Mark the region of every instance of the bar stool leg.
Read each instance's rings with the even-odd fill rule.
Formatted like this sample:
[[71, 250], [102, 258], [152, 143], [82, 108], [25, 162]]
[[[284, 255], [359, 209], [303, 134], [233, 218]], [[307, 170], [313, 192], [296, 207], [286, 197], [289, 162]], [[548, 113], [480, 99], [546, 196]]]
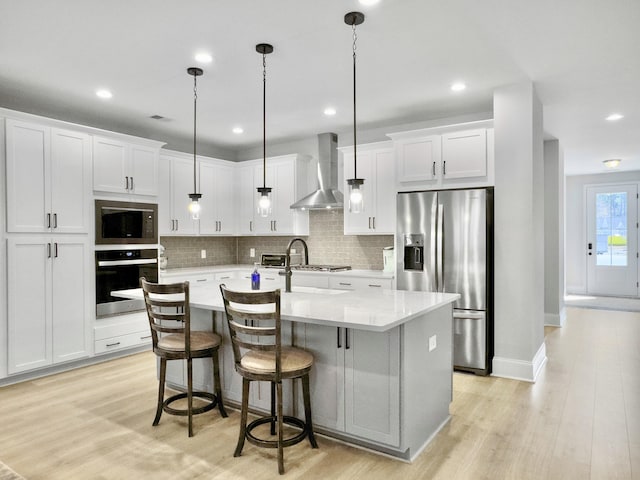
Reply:
[[276, 386], [275, 382], [270, 382], [271, 406], [271, 411], [270, 434], [272, 435], [276, 435]]
[[165, 358], [160, 358], [160, 364], [159, 385], [157, 407], [156, 414], [155, 418], [153, 422], [153, 426], [158, 425], [163, 411], [164, 389], [165, 385], [166, 367], [166, 362], [167, 362]]
[[188, 436], [193, 437], [192, 413], [193, 401], [193, 394], [192, 396], [193, 388], [193, 378], [192, 359], [188, 357], [187, 361], [187, 365], [188, 385], [187, 394], [188, 406], [187, 404], [188, 412]]
[[309, 379], [309, 375], [307, 374], [302, 377], [303, 395], [305, 414], [305, 428], [312, 448], [318, 448], [318, 446], [314, 435], [313, 428], [311, 411], [310, 392]]
[[248, 411], [249, 390], [250, 380], [243, 377], [242, 403], [241, 412], [240, 432], [236, 449], [234, 453], [234, 457], [240, 456], [243, 448], [246, 435], [246, 431]]
[[278, 465], [278, 469], [280, 475], [285, 473], [284, 467], [283, 452], [283, 413], [282, 390], [282, 382], [280, 381], [276, 383], [277, 397], [277, 424], [278, 436], [277, 445]]
[[223, 403], [221, 383], [220, 378], [219, 367], [218, 350], [212, 355], [213, 363], [214, 387], [216, 396], [217, 398], [218, 408], [221, 415], [224, 418], [228, 417]]

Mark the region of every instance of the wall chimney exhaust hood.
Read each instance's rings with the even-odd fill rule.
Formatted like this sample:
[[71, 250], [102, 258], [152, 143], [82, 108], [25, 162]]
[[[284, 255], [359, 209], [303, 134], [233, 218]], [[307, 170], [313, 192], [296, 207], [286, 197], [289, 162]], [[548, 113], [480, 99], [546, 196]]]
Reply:
[[292, 209], [318, 209], [343, 208], [343, 194], [338, 189], [338, 166], [337, 135], [334, 133], [324, 133], [318, 135], [318, 167], [317, 171], [319, 188], [315, 191], [294, 203], [289, 207]]

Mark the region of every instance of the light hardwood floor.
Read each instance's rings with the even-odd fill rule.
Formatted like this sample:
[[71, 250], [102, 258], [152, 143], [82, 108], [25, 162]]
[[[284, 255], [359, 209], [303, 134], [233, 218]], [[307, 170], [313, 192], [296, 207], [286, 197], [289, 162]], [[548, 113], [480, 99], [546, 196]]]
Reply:
[[[413, 464], [407, 464], [336, 443], [320, 436], [318, 450], [311, 450], [306, 442], [285, 450], [286, 478], [323, 479], [610, 479], [640, 479], [640, 313], [576, 309], [569, 309], [566, 327], [545, 329], [548, 362], [536, 384], [498, 378], [486, 378], [455, 374], [451, 420]], [[155, 360], [152, 353], [145, 353], [0, 389], [0, 459], [28, 479], [278, 479], [275, 451], [246, 445], [242, 457], [232, 458], [238, 431], [238, 412], [232, 410], [228, 419], [221, 419], [217, 410], [195, 417], [195, 436], [188, 439], [185, 418], [165, 415], [157, 427], [152, 427], [156, 395]]]

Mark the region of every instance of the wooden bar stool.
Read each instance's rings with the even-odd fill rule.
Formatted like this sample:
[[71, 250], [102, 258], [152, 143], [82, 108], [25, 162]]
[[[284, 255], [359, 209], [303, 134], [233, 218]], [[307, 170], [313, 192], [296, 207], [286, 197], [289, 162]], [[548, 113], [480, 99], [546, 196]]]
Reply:
[[[234, 456], [240, 456], [246, 439], [258, 447], [277, 448], [278, 468], [280, 474], [284, 474], [283, 448], [296, 444], [307, 438], [313, 448], [318, 448], [314, 435], [311, 414], [309, 382], [309, 373], [313, 364], [313, 356], [303, 349], [281, 346], [280, 290], [264, 292], [241, 292], [228, 290], [225, 285], [220, 284], [234, 355], [235, 369], [243, 378], [241, 421], [239, 437]], [[247, 425], [250, 382], [254, 380], [272, 382], [271, 415], [259, 418]], [[300, 378], [302, 382], [305, 413], [305, 421], [289, 416], [283, 416], [282, 380]], [[277, 434], [277, 440], [267, 440], [259, 438], [252, 433], [253, 428], [267, 423], [271, 424], [271, 435]], [[301, 432], [294, 436], [287, 438], [283, 437], [283, 423], [301, 428]]]
[[[160, 359], [159, 388], [156, 415], [152, 425], [157, 426], [163, 411], [173, 415], [188, 416], [188, 436], [193, 436], [192, 416], [209, 411], [217, 405], [222, 417], [228, 417], [223, 404], [219, 368], [218, 351], [221, 344], [221, 337], [214, 332], [204, 331], [192, 331], [189, 302], [189, 282], [170, 284], [156, 284], [148, 282], [142, 277], [140, 283], [142, 288], [152, 336], [153, 351]], [[167, 360], [187, 360], [187, 392], [176, 394], [164, 399]], [[192, 359], [212, 357], [215, 394], [203, 391], [193, 391], [193, 382]], [[174, 408], [170, 405], [177, 400], [187, 398], [187, 409]], [[193, 396], [209, 401], [204, 406], [193, 408]]]

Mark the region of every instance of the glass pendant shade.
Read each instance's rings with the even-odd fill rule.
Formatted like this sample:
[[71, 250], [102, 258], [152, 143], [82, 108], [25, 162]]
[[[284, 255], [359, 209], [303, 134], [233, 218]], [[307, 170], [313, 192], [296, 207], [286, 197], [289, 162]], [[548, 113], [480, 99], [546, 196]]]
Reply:
[[257, 190], [258, 194], [257, 199], [257, 210], [258, 214], [262, 217], [266, 217], [270, 215], [272, 211], [272, 203], [270, 195], [272, 190], [270, 187], [258, 187]]
[[364, 209], [364, 205], [363, 188], [364, 180], [355, 178], [353, 179], [348, 179], [347, 182], [349, 189], [349, 213], [362, 213]]
[[193, 193], [195, 194], [189, 194], [191, 201], [188, 208], [192, 219], [195, 220], [199, 220], [200, 218], [201, 204], [200, 206], [199, 199], [201, 198], [201, 194]]

